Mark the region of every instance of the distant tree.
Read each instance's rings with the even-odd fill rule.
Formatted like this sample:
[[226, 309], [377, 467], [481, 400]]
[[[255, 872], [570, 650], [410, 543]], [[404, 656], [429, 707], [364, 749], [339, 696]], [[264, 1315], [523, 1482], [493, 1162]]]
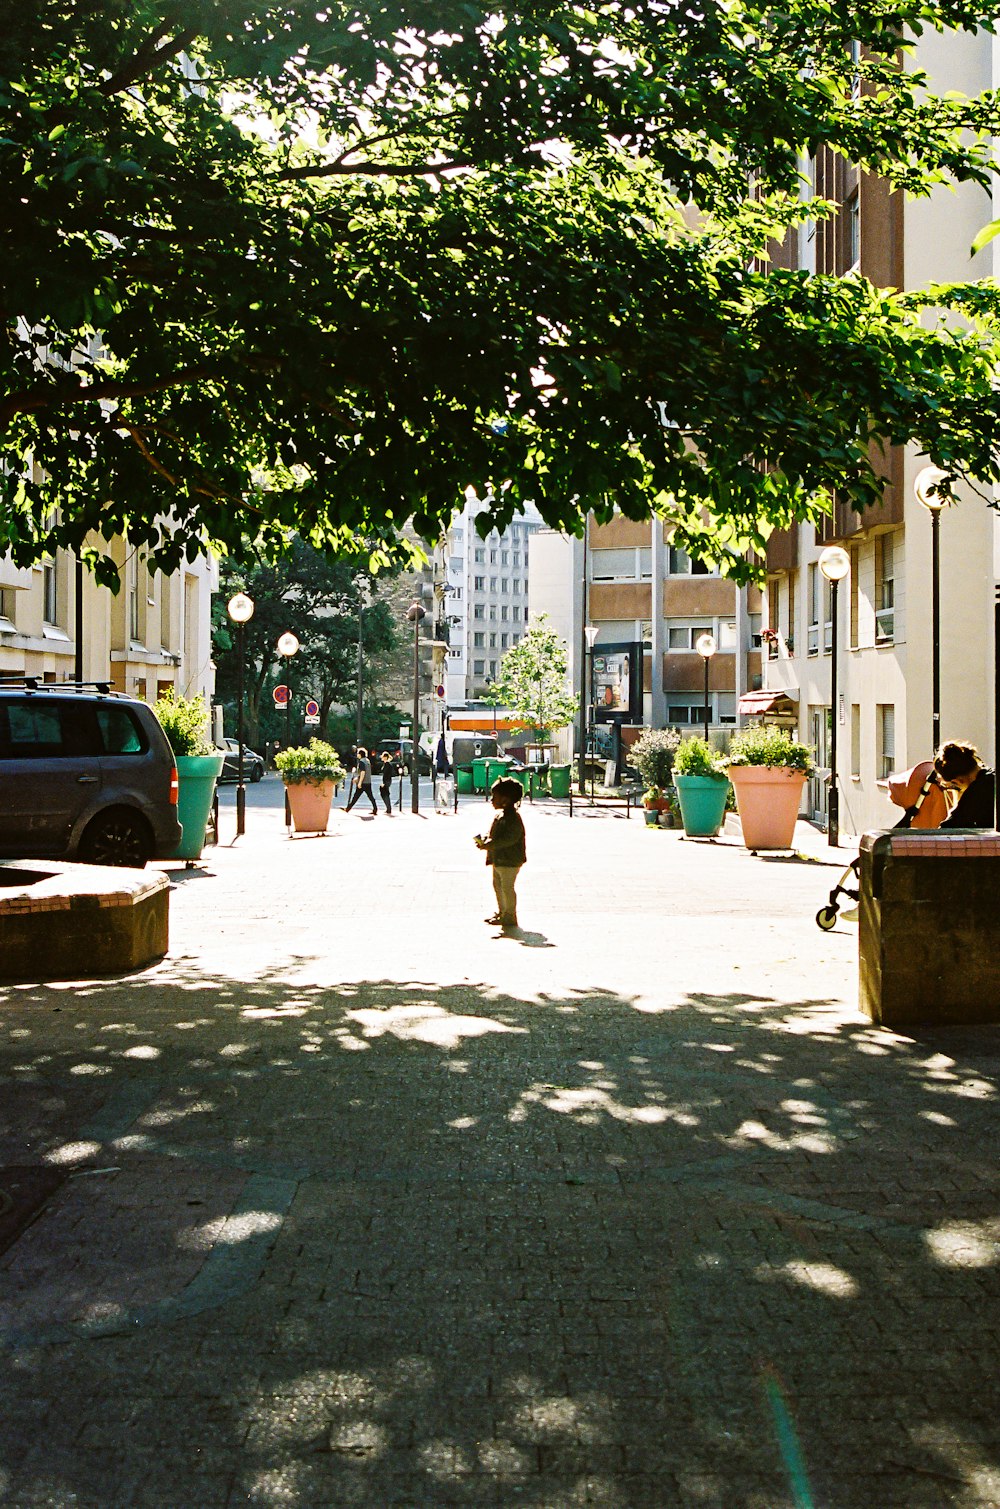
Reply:
[[577, 714], [578, 700], [566, 691], [568, 660], [566, 646], [549, 624], [545, 614], [540, 614], [533, 622], [520, 641], [503, 655], [494, 692], [502, 704], [533, 727], [540, 741], [553, 731], [569, 724]]
[[[270, 692], [287, 674], [294, 693], [293, 714], [296, 728], [301, 728], [302, 702], [309, 695], [320, 704], [320, 730], [325, 736], [331, 708], [337, 704], [354, 704], [357, 694], [359, 616], [362, 594], [372, 593], [373, 600], [364, 608], [361, 675], [367, 677], [400, 640], [389, 605], [378, 599], [379, 579], [372, 580], [359, 557], [338, 560], [295, 538], [288, 552], [273, 563], [225, 561], [213, 616], [218, 697], [224, 702], [236, 700], [237, 660], [235, 631], [226, 614], [226, 602], [236, 591], [245, 591], [255, 602], [255, 612], [245, 628], [245, 711], [248, 740], [255, 743], [265, 738], [285, 738], [285, 713], [274, 710]], [[300, 640], [300, 648], [289, 664], [277, 653], [277, 640], [288, 630]]]

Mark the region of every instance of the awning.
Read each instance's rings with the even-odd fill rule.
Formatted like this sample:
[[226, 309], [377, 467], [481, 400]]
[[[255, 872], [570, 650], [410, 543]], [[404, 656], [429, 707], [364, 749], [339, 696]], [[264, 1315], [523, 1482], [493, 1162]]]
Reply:
[[763, 690], [747, 693], [740, 697], [738, 703], [738, 713], [742, 715], [760, 715], [770, 712], [794, 712], [798, 694], [782, 690]]

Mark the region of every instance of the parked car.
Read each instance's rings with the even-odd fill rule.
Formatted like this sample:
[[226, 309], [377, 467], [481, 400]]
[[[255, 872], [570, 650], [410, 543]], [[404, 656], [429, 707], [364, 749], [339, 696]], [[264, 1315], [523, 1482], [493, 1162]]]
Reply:
[[[411, 771], [413, 756], [413, 744], [411, 739], [388, 739], [380, 742], [374, 752], [373, 769], [384, 751], [390, 753], [408, 775]], [[431, 771], [431, 759], [423, 748], [418, 748], [418, 774], [429, 775]]]
[[[239, 741], [227, 737], [224, 742], [225, 756], [222, 772], [219, 778], [220, 782], [239, 781]], [[265, 771], [264, 759], [255, 751], [244, 744], [243, 749], [244, 781], [254, 783], [261, 781]]]
[[165, 735], [150, 706], [100, 685], [42, 684], [29, 679], [0, 685], [0, 857], [53, 857], [107, 865], [143, 867], [150, 858], [169, 858], [181, 842], [182, 830], [177, 815], [178, 785], [175, 761]]

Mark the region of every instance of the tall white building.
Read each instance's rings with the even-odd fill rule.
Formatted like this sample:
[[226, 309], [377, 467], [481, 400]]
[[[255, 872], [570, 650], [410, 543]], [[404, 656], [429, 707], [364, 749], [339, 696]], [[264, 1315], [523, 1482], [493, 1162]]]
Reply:
[[481, 697], [498, 675], [503, 654], [517, 643], [528, 626], [528, 603], [530, 544], [532, 536], [545, 526], [537, 510], [530, 506], [501, 533], [494, 529], [483, 539], [476, 530], [476, 521], [487, 505], [471, 492], [461, 513], [454, 518], [446, 534], [445, 597], [444, 614], [449, 628], [445, 686], [447, 706], [458, 706]]

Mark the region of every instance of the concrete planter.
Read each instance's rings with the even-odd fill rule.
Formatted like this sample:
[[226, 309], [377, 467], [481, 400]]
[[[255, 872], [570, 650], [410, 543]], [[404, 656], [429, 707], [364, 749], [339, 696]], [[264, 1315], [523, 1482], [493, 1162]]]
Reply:
[[674, 774], [674, 785], [677, 791], [685, 834], [689, 837], [715, 837], [722, 828], [729, 788], [728, 780], [720, 777], [685, 775]]
[[220, 753], [201, 756], [175, 756], [178, 779], [178, 818], [182, 827], [182, 838], [172, 856], [191, 862], [201, 857], [217, 779], [223, 769], [224, 755]]
[[296, 781], [285, 778], [285, 785], [288, 797], [294, 831], [300, 833], [326, 833], [335, 784], [332, 779], [321, 781]]
[[802, 790], [806, 777], [804, 772], [786, 767], [730, 766], [728, 771], [735, 793], [745, 846], [753, 851], [787, 849], [792, 847]]

